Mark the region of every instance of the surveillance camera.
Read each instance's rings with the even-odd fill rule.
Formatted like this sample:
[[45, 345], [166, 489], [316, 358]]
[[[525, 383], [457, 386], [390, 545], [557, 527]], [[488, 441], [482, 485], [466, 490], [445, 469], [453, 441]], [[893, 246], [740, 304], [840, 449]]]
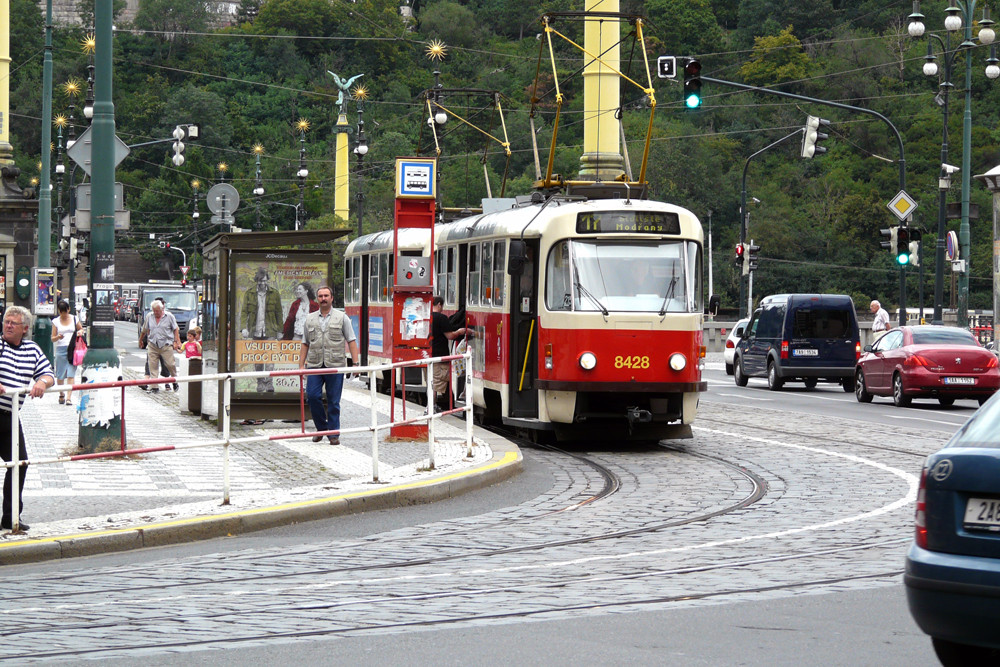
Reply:
[[960, 171], [960, 167], [943, 163], [942, 164], [942, 168], [947, 175], [951, 175], [956, 173]]

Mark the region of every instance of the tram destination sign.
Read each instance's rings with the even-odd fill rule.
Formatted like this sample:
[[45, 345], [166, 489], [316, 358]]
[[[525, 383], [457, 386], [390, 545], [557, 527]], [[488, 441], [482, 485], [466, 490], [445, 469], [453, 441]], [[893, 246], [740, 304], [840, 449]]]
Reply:
[[576, 229], [577, 233], [617, 233], [640, 234], [680, 234], [680, 228], [679, 217], [677, 213], [658, 211], [604, 211], [579, 213], [577, 217]]

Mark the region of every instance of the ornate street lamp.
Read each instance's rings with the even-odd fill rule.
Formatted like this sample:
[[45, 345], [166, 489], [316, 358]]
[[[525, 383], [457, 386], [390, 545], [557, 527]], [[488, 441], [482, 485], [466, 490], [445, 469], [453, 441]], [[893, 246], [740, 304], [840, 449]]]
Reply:
[[[939, 182], [939, 206], [935, 264], [935, 296], [933, 324], [943, 323], [943, 275], [945, 259], [946, 192], [950, 187], [950, 179], [956, 168], [947, 166], [948, 144], [948, 110], [949, 92], [954, 86], [950, 79], [957, 54], [973, 49], [979, 45], [992, 45], [996, 36], [988, 7], [984, 7], [983, 17], [979, 22], [978, 44], [972, 37], [973, 16], [976, 8], [976, 0], [956, 0], [955, 4], [947, 8], [944, 22], [945, 38], [933, 32], [927, 35], [938, 42], [944, 69], [939, 85], [941, 90], [935, 99], [943, 108], [943, 133]], [[966, 262], [966, 269], [959, 275], [958, 326], [968, 327], [968, 291], [970, 231], [969, 220], [969, 202], [971, 167], [971, 91], [972, 59], [965, 57], [965, 105], [963, 118], [961, 220], [959, 236], [961, 258]], [[916, 39], [925, 33], [924, 17], [920, 12], [919, 0], [913, 0], [913, 12], [909, 17], [908, 34]], [[932, 44], [929, 40], [922, 73], [936, 78], [939, 72]], [[987, 60], [986, 75], [992, 80], [1000, 75], [995, 46], [991, 46], [990, 56]], [[952, 48], [952, 33], [956, 33], [964, 27], [964, 39]]]
[[84, 116], [89, 122], [92, 121], [94, 112], [94, 55], [96, 47], [96, 40], [93, 33], [87, 35], [81, 44], [83, 52], [88, 55], [87, 76], [87, 90], [83, 112]]

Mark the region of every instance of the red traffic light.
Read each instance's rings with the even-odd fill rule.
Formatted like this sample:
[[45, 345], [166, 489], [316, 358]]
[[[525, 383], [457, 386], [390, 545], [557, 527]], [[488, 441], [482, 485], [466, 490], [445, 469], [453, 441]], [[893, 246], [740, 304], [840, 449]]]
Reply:
[[744, 254], [745, 249], [743, 244], [737, 244], [735, 249], [737, 258], [742, 258]]
[[684, 74], [688, 77], [699, 76], [702, 68], [700, 61], [693, 59], [689, 59], [685, 64], [684, 69]]

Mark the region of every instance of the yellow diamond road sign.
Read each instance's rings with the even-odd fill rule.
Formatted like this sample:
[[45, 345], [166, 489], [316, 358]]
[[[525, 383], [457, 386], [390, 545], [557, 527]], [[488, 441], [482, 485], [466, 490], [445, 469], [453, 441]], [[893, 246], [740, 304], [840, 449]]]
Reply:
[[904, 190], [900, 190], [894, 198], [889, 202], [887, 206], [900, 221], [905, 221], [913, 212], [917, 207], [916, 203]]

